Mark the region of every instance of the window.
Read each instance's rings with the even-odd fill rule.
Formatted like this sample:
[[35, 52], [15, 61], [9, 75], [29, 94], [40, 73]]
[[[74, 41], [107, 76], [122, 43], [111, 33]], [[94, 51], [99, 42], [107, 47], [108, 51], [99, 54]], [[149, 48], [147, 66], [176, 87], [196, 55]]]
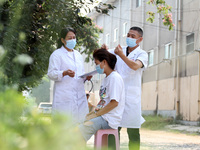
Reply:
[[167, 59], [171, 59], [172, 48], [172, 44], [170, 43], [168, 44], [166, 44], [165, 47], [165, 57], [163, 58]]
[[110, 43], [110, 39], [109, 34], [106, 34], [106, 44], [108, 47]]
[[136, 0], [136, 7], [140, 7], [141, 5], [141, 0]]
[[114, 29], [114, 41], [115, 43], [118, 39], [118, 28]]
[[186, 37], [186, 51], [189, 52], [193, 51], [194, 49], [194, 33], [191, 34], [187, 36]]
[[148, 53], [148, 66], [152, 66], [154, 62], [154, 50], [150, 50]]
[[127, 28], [127, 22], [126, 22], [124, 23], [123, 24], [123, 36], [127, 36], [128, 28], [127, 30], [128, 26]]
[[99, 39], [98, 42], [99, 46], [103, 45], [102, 44], [102, 39]]

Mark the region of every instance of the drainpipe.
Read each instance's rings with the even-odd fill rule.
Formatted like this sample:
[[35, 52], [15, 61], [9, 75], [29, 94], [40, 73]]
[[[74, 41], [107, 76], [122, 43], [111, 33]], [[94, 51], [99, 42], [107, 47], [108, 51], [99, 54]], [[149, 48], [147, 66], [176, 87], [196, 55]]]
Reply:
[[119, 0], [119, 19], [120, 17], [119, 22], [118, 35], [118, 43], [122, 44], [121, 41], [121, 36], [123, 33], [121, 35], [121, 9], [122, 5], [120, 4], [122, 4], [121, 0]]
[[[156, 60], [158, 63], [159, 55], [160, 41], [160, 16], [158, 13], [158, 17], [157, 30], [157, 49]], [[158, 82], [159, 78], [158, 80], [159, 73], [159, 69], [157, 64], [156, 67], [156, 94], [157, 92], [156, 101], [156, 115], [158, 115], [159, 106], [158, 108], [159, 101], [158, 88]]]
[[130, 6], [129, 9], [130, 13], [129, 17], [130, 15], [129, 21], [130, 19], [130, 27], [129, 28], [133, 27], [132, 26], [132, 9], [133, 11], [132, 6], [133, 5], [132, 0], [130, 0]]
[[[176, 57], [177, 59], [178, 53], [177, 54], [178, 49], [177, 51], [178, 47], [178, 38], [177, 40], [178, 36], [178, 20], [179, 16], [178, 18], [179, 14], [178, 1], [179, 0], [176, 0], [176, 4], [175, 13], [174, 12], [175, 16], [175, 25], [174, 40], [174, 56], [172, 56], [176, 59], [174, 61], [173, 72], [173, 79], [174, 77], [173, 84], [173, 90], [177, 93], [176, 91], [176, 86], [177, 88], [176, 83], [176, 70], [177, 62]], [[177, 110], [177, 97], [176, 97], [174, 99], [174, 110]], [[176, 93], [176, 96], [178, 95]], [[176, 113], [177, 115], [177, 112]]]
[[176, 76], [177, 74], [176, 83], [176, 108], [177, 112], [176, 110], [177, 115], [180, 115], [180, 58], [178, 57], [180, 54], [180, 42], [179, 42], [181, 39], [181, 31], [180, 33], [181, 27], [181, 0], [178, 0], [178, 14], [177, 12], [178, 16], [178, 23], [177, 21], [178, 25], [177, 23], [178, 28], [177, 26], [178, 31], [177, 36], [178, 34], [177, 40], [178, 38], [177, 43], [177, 52], [176, 56], [177, 60], [177, 67]]
[[[145, 18], [145, 7], [146, 5], [145, 0], [143, 0], [142, 3], [142, 28], [144, 32], [144, 30], [145, 24], [144, 26]], [[144, 48], [144, 42], [142, 40], [142, 48]]]
[[198, 60], [199, 58], [198, 62], [199, 60], [199, 67], [198, 65], [199, 69], [198, 71], [199, 77], [198, 90], [198, 113], [200, 116], [200, 49], [198, 49], [199, 55]]
[[[199, 78], [198, 91], [199, 89], [198, 94], [198, 113], [200, 116], [200, 49], [198, 49], [199, 55], [199, 59], [198, 57], [199, 61], [199, 68], [198, 75], [199, 73]], [[200, 29], [199, 29], [198, 33], [199, 32], [198, 36], [199, 34], [200, 36]], [[200, 23], [200, 16], [199, 17], [199, 25]], [[199, 13], [200, 15], [200, 10], [199, 9]], [[200, 4], [199, 2], [199, 6], [200, 8]], [[199, 46], [200, 48], [200, 44], [199, 42]], [[200, 37], [199, 36], [199, 38], [200, 38]], [[200, 119], [200, 118], [199, 117], [199, 119]]]
[[[114, 35], [113, 33], [112, 35], [113, 31], [113, 10], [109, 11], [111, 12], [110, 17], [111, 17], [111, 21], [110, 30], [111, 31], [110, 36], [110, 44], [109, 48], [112, 48], [110, 49], [114, 48], [113, 45], [113, 41], [111, 41], [111, 40]], [[105, 28], [105, 23], [104, 26]], [[104, 20], [104, 22], [105, 22], [105, 21]]]

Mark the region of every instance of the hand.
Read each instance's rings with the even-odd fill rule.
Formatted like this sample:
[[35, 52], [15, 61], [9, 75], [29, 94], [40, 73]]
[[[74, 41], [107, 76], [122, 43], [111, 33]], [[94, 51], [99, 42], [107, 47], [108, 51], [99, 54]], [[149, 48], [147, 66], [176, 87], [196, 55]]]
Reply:
[[108, 49], [107, 45], [104, 44], [100, 47], [107, 50], [108, 50]]
[[86, 115], [86, 117], [91, 115], [92, 114], [96, 114], [94, 113], [96, 112], [92, 111]]
[[68, 70], [63, 72], [63, 76], [69, 75], [67, 76], [74, 77], [75, 76], [75, 72], [69, 69]]
[[119, 44], [115, 49], [115, 51], [114, 49], [115, 54], [119, 55], [119, 56], [123, 54], [123, 51], [121, 46]]
[[86, 116], [86, 121], [90, 120], [97, 117], [96, 113], [91, 113], [91, 114]]
[[99, 111], [101, 109], [97, 107], [96, 106], [95, 111]]
[[90, 81], [93, 76], [87, 76], [86, 79], [87, 80], [89, 81], [89, 79]]

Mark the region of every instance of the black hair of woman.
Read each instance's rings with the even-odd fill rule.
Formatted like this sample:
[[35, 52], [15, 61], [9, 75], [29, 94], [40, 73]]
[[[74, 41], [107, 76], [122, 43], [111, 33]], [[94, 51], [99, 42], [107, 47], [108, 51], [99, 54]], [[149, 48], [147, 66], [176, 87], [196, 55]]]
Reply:
[[101, 62], [104, 60], [106, 60], [109, 66], [112, 70], [114, 70], [117, 59], [115, 55], [107, 51], [107, 50], [103, 48], [98, 48], [100, 49], [96, 49], [93, 53], [93, 58], [99, 60]]

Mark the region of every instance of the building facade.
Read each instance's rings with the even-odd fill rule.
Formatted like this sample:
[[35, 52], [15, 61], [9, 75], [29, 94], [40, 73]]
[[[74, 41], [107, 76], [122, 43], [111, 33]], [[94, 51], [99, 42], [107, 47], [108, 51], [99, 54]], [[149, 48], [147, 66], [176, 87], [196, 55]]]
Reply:
[[[104, 0], [104, 2], [114, 5], [116, 8], [110, 11], [108, 16], [94, 12], [88, 14], [98, 26], [103, 28], [104, 33], [100, 35], [99, 42], [101, 46], [104, 42], [110, 48], [115, 48], [118, 44], [122, 45], [126, 45], [126, 36], [130, 27], [134, 26], [138, 26], [142, 28], [144, 32], [143, 41], [140, 45], [148, 54], [149, 58], [148, 67], [143, 74], [142, 85], [142, 106], [143, 114], [160, 114], [160, 115], [177, 117], [185, 121], [193, 121], [195, 122], [200, 121], [200, 76], [199, 72], [200, 68], [200, 0], [165, 0], [172, 8], [172, 17], [175, 24], [173, 31], [169, 31], [168, 28], [163, 25], [162, 20], [162, 16], [158, 14], [155, 15], [155, 20], [152, 24], [145, 20], [148, 18], [147, 11], [152, 11], [156, 12], [156, 7], [147, 4], [147, 0]], [[93, 79], [94, 84], [96, 84], [93, 92], [98, 91], [99, 86], [102, 77], [96, 74]], [[95, 69], [91, 62], [85, 66], [87, 71]]]

